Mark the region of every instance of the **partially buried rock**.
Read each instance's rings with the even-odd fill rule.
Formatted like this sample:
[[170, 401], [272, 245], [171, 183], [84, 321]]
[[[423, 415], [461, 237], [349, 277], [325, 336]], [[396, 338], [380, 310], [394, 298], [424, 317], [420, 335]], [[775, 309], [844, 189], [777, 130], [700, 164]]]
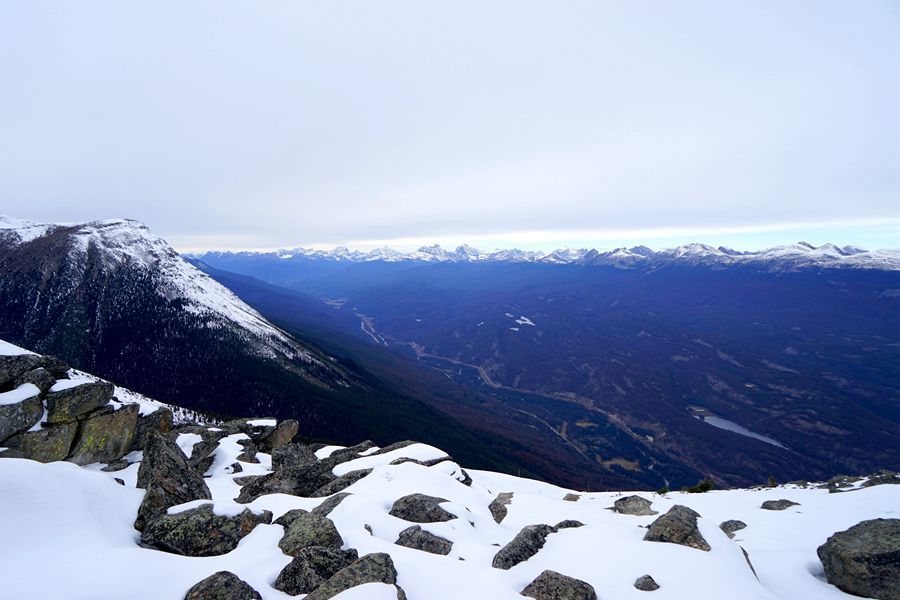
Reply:
[[658, 512], [651, 509], [652, 502], [646, 499], [636, 495], [633, 495], [617, 499], [614, 503], [613, 510], [618, 513], [623, 514], [641, 516], [649, 516], [658, 514]]
[[497, 496], [490, 504], [488, 508], [492, 515], [492, 516], [496, 523], [500, 524], [507, 515], [508, 511], [507, 506], [511, 504], [513, 496], [513, 492], [500, 492]]
[[25, 373], [16, 380], [17, 387], [26, 383], [30, 383], [34, 385], [43, 393], [47, 393], [56, 381], [56, 377], [49, 371], [43, 367], [39, 367]]
[[146, 489], [145, 497], [138, 511], [135, 528], [141, 531], [148, 520], [163, 513], [170, 507], [195, 500], [211, 499], [211, 494], [201, 475], [189, 465], [185, 456], [175, 442], [156, 431], [151, 431], [148, 436], [143, 458], [138, 471], [137, 486]]
[[129, 452], [132, 446], [134, 433], [138, 420], [139, 406], [135, 404], [128, 404], [116, 410], [103, 411], [82, 421], [71, 453], [67, 460], [79, 465], [86, 465], [98, 462], [108, 462], [117, 460]]
[[660, 587], [650, 575], [643, 575], [636, 580], [634, 584], [635, 588], [642, 591], [654, 591], [660, 588]]
[[271, 455], [272, 459], [272, 467], [273, 471], [279, 471], [288, 468], [317, 462], [318, 460], [312, 447], [296, 443], [291, 443], [283, 446], [272, 451]]
[[2, 443], [10, 449], [0, 454], [1, 457], [18, 458], [24, 458], [44, 463], [64, 460], [70, 451], [78, 429], [78, 424], [74, 422], [44, 427], [34, 431], [28, 431], [15, 435]]
[[[41, 420], [44, 412], [43, 404], [40, 395], [40, 390], [34, 384], [24, 384], [12, 391], [2, 395], [0, 399], [0, 442], [1, 442], [18, 433], [26, 431]], [[18, 402], [2, 402], [2, 398], [7, 398], [13, 394]]]
[[396, 544], [402, 546], [434, 554], [443, 555], [449, 554], [453, 546], [453, 542], [429, 532], [422, 530], [421, 526], [417, 525], [404, 530], [400, 533]]
[[862, 522], [844, 531], [836, 533], [816, 550], [823, 565], [827, 581], [847, 593], [882, 600], [900, 600], [900, 519], [875, 519]]
[[261, 600], [261, 596], [245, 582], [232, 573], [225, 571], [220, 571], [201, 581], [189, 589], [184, 600]]
[[593, 587], [584, 581], [567, 576], [551, 570], [545, 570], [525, 588], [521, 591], [521, 595], [539, 600], [596, 600], [597, 596]]
[[739, 520], [727, 520], [719, 525], [720, 529], [727, 534], [729, 538], [734, 538], [736, 532], [743, 529], [747, 527], [746, 523]]
[[236, 501], [240, 503], [248, 503], [263, 495], [277, 493], [283, 493], [307, 497], [337, 478], [332, 474], [330, 465], [320, 462], [313, 462], [283, 468], [248, 482], [242, 489]]
[[364, 478], [374, 470], [370, 468], [351, 471], [335, 479], [316, 490], [311, 495], [311, 497], [325, 497], [342, 491]]
[[295, 420], [290, 419], [279, 422], [273, 431], [258, 441], [259, 450], [270, 454], [272, 450], [282, 447], [291, 442], [298, 432], [299, 428], [299, 423]]
[[547, 536], [558, 531], [555, 528], [545, 524], [526, 526], [505, 546], [493, 557], [492, 567], [507, 570], [518, 564], [531, 558], [544, 546]]
[[132, 447], [132, 450], [141, 450], [145, 447], [148, 435], [150, 431], [156, 431], [163, 434], [169, 433], [173, 426], [173, 414], [171, 409], [161, 407], [153, 412], [139, 416], [135, 430]]
[[342, 503], [344, 499], [352, 495], [351, 493], [345, 492], [341, 492], [329, 498], [310, 511], [312, 514], [324, 517], [328, 516], [336, 507]]
[[[368, 583], [375, 583], [396, 584], [397, 573], [391, 558], [387, 553], [376, 553], [366, 555], [339, 571], [307, 596], [305, 600], [325, 600], [333, 597], [342, 592], [354, 587]], [[398, 598], [405, 598], [405, 594], [398, 587]]]
[[422, 523], [443, 522], [453, 520], [455, 516], [439, 506], [442, 502], [448, 502], [446, 499], [417, 493], [401, 497], [394, 502], [389, 512], [392, 516], [411, 522]]
[[699, 531], [697, 520], [700, 515], [688, 507], [680, 505], [675, 505], [666, 513], [658, 518], [652, 523], [643, 539], [647, 541], [674, 543], [709, 552], [710, 547]]
[[272, 515], [268, 510], [259, 515], [247, 510], [236, 516], [231, 517], [214, 514], [212, 504], [205, 504], [197, 508], [170, 515], [166, 514], [156, 517], [147, 524], [143, 532], [142, 541], [161, 550], [181, 555], [197, 557], [222, 555], [235, 549], [240, 541], [258, 525], [271, 523]]
[[48, 414], [48, 423], [55, 423], [70, 422], [75, 420], [80, 416], [104, 406], [112, 399], [114, 387], [110, 382], [87, 382], [56, 392], [49, 392], [45, 398]]
[[766, 501], [762, 503], [761, 508], [765, 510], [777, 511], [781, 511], [786, 509], [792, 506], [797, 506], [800, 504], [786, 499], [780, 499], [778, 500], [772, 500]]
[[558, 530], [563, 529], [574, 528], [578, 528], [584, 526], [583, 522], [576, 520], [568, 519], [559, 522], [553, 527]]
[[[302, 549], [316, 546], [339, 548], [344, 545], [343, 539], [332, 521], [325, 517], [305, 512], [298, 512], [290, 511], [291, 517], [285, 528], [285, 532], [278, 545], [284, 553], [290, 556], [298, 556]], [[279, 521], [284, 522], [284, 516]]]
[[291, 595], [307, 594], [311, 592], [333, 576], [340, 570], [345, 568], [358, 559], [357, 551], [353, 549], [344, 550], [333, 548], [316, 546], [302, 549], [280, 573], [273, 584], [274, 588]]

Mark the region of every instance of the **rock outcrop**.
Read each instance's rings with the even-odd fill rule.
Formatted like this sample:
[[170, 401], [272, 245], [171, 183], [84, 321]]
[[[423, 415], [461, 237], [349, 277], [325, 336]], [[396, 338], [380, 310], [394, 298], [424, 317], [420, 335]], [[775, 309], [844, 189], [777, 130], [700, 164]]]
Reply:
[[349, 566], [359, 558], [356, 549], [344, 550], [327, 547], [316, 546], [302, 549], [280, 573], [273, 584], [274, 588], [291, 595], [308, 594], [323, 584], [341, 570]]
[[[40, 389], [34, 384], [26, 383], [9, 392], [0, 395], [0, 441], [5, 440], [18, 433], [25, 432], [40, 421], [44, 412]], [[10, 401], [4, 402], [4, 396], [8, 397], [15, 395], [16, 402]]]
[[199, 507], [174, 514], [163, 514], [149, 521], [142, 534], [142, 542], [168, 552], [195, 557], [217, 556], [234, 550], [240, 541], [258, 525], [271, 523], [272, 513], [264, 510], [259, 516], [248, 509], [233, 517], [214, 514], [212, 504], [205, 504]]
[[700, 532], [696, 520], [701, 516], [691, 509], [681, 505], [675, 505], [666, 513], [655, 520], [650, 526], [643, 539], [647, 541], [672, 543], [690, 547], [709, 552], [710, 547]]
[[[342, 592], [354, 587], [368, 583], [378, 582], [396, 585], [397, 573], [390, 555], [383, 553], [375, 553], [366, 555], [339, 571], [307, 596], [305, 600], [326, 600]], [[398, 586], [398, 600], [405, 600], [405, 594]]]
[[112, 399], [114, 388], [112, 384], [107, 382], [88, 382], [56, 392], [52, 391], [46, 395], [45, 399], [48, 415], [48, 422], [52, 424], [70, 422], [81, 416], [104, 406]]
[[132, 447], [134, 435], [138, 421], [139, 406], [135, 404], [128, 404], [114, 411], [111, 407], [106, 407], [81, 422], [75, 442], [68, 458], [70, 462], [81, 465], [114, 461], [128, 453]]
[[597, 600], [597, 595], [593, 587], [584, 581], [567, 576], [551, 570], [545, 570], [526, 587], [521, 591], [521, 595], [539, 600]]
[[875, 519], [861, 522], [844, 531], [833, 534], [816, 551], [823, 565], [827, 581], [847, 593], [882, 600], [900, 600], [900, 519]]

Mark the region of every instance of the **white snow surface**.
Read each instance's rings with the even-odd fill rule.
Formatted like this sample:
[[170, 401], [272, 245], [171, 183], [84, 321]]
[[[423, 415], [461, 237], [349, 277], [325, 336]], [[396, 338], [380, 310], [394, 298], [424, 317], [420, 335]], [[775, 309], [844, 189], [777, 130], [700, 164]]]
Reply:
[[30, 383], [26, 383], [12, 390], [0, 394], [0, 406], [17, 404], [39, 395], [40, 391], [38, 387]]
[[[700, 512], [699, 529], [712, 548], [710, 553], [673, 544], [644, 542], [645, 528], [656, 518], [622, 515], [606, 510], [623, 492], [582, 493], [576, 502], [562, 500], [570, 490], [544, 483], [486, 471], [470, 471], [471, 487], [460, 483], [460, 467], [448, 459], [429, 468], [410, 462], [391, 466], [389, 462], [403, 456], [424, 460], [445, 456], [438, 448], [424, 444], [414, 444], [385, 454], [364, 453], [335, 469], [335, 473], [370, 467], [373, 472], [345, 490], [351, 494], [329, 514], [346, 544], [362, 554], [389, 552], [398, 571], [398, 583], [412, 600], [439, 600], [481, 598], [513, 600], [542, 571], [548, 568], [591, 583], [601, 599], [643, 599], [646, 594], [633, 588], [634, 579], [648, 573], [662, 586], [653, 596], [663, 599], [729, 598], [737, 600], [852, 599], [824, 581], [815, 549], [830, 535], [866, 519], [899, 516], [900, 486], [882, 485], [836, 494], [793, 486], [661, 496], [639, 491], [661, 513], [680, 503]], [[180, 600], [190, 586], [217, 571], [228, 570], [245, 580], [267, 600], [290, 598], [270, 586], [290, 560], [277, 546], [284, 529], [277, 525], [259, 525], [229, 554], [205, 558], [189, 558], [138, 546], [139, 536], [132, 526], [143, 492], [134, 488], [138, 463], [121, 472], [101, 473], [97, 464], [82, 468], [66, 463], [41, 464], [21, 459], [1, 459], [0, 464], [0, 530], [11, 543], [0, 545], [4, 593], [7, 597], [97, 599]], [[325, 500], [272, 493], [244, 506], [233, 501], [240, 489], [229, 468], [243, 449], [237, 442], [246, 436], [237, 433], [221, 441], [207, 477], [215, 513], [233, 515], [244, 509], [273, 511], [275, 519], [293, 508], [311, 509]], [[410, 493], [423, 493], [447, 499], [440, 506], [458, 517], [448, 522], [421, 524], [422, 528], [454, 542], [449, 556], [438, 556], [394, 544], [400, 532], [411, 524], [388, 514], [393, 501]], [[549, 535], [546, 545], [532, 558], [506, 571], [492, 568], [493, 555], [525, 526], [576, 518], [586, 525]], [[366, 584], [343, 593], [337, 598], [364, 600], [395, 599], [395, 589], [383, 584]], [[495, 524], [487, 506], [500, 491], [514, 493], [506, 519]], [[761, 510], [761, 502], [782, 497], [801, 503], [783, 512]], [[242, 463], [242, 475], [266, 473], [271, 467], [270, 456], [259, 454], [260, 464]], [[718, 523], [737, 518], [748, 524], [733, 540], [720, 531]], [[172, 514], [210, 502], [203, 500], [171, 508]], [[760, 579], [752, 575], [740, 548], [746, 549]], [[191, 436], [178, 437], [185, 447]], [[127, 459], [140, 460], [139, 451]]]
[[34, 354], [34, 353], [19, 347], [6, 341], [0, 340], [0, 356], [13, 356], [25, 354]]

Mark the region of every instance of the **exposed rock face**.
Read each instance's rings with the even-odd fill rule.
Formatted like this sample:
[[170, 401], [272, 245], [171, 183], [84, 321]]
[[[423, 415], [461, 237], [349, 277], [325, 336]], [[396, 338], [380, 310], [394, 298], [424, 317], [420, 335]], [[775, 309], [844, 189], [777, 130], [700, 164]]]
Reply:
[[312, 514], [324, 517], [328, 516], [344, 499], [352, 495], [352, 494], [345, 492], [341, 492], [329, 498], [310, 511]]
[[56, 377], [49, 371], [43, 367], [39, 367], [25, 373], [16, 380], [16, 387], [28, 383], [35, 385], [42, 393], [47, 393], [56, 381]]
[[496, 498], [492, 501], [488, 507], [496, 523], [500, 524], [507, 515], [508, 511], [507, 506], [511, 503], [513, 496], [513, 492], [503, 492], [498, 494]]
[[[348, 589], [367, 583], [379, 582], [396, 585], [397, 572], [390, 556], [385, 553], [376, 553], [366, 555], [339, 571], [307, 596], [305, 600], [326, 600]], [[398, 598], [405, 598], [405, 594], [398, 588]]]
[[900, 485], [900, 474], [889, 472], [884, 472], [869, 477], [866, 481], [861, 484], [862, 487], [870, 487], [880, 485]]
[[522, 590], [521, 595], [539, 600], [596, 600], [597, 596], [593, 587], [586, 582], [549, 570], [545, 570], [526, 587]]
[[650, 575], [643, 575], [636, 580], [634, 584], [635, 588], [642, 591], [654, 591], [660, 588], [660, 587]]
[[14, 383], [28, 372], [39, 368], [43, 368], [50, 372], [54, 378], [64, 378], [69, 367], [57, 358], [50, 356], [44, 356], [33, 354], [24, 354], [22, 355], [0, 356], [0, 388], [4, 388]]
[[296, 420], [288, 419], [289, 420], [280, 421], [272, 432], [261, 438], [258, 442], [259, 449], [264, 452], [269, 453], [273, 450], [280, 448], [291, 442], [291, 440], [295, 437], [299, 430], [299, 424]]
[[5, 440], [18, 433], [26, 431], [41, 420], [44, 411], [39, 388], [33, 384], [23, 384], [31, 387], [27, 388], [17, 387], [16, 391], [25, 394], [33, 392], [32, 396], [20, 402], [0, 405], [0, 441]]
[[700, 515], [691, 509], [681, 505], [675, 505], [666, 513], [655, 520], [651, 525], [643, 539], [646, 541], [674, 543], [709, 552], [710, 547], [698, 529], [697, 520]]
[[846, 530], [833, 535], [816, 551], [822, 562], [828, 582], [850, 594], [883, 600], [900, 600], [900, 519], [875, 519], [862, 522]]
[[225, 571], [216, 573], [196, 584], [188, 590], [184, 600], [261, 600], [261, 596], [245, 582], [232, 573]]
[[139, 416], [135, 430], [133, 441], [132, 450], [143, 450], [146, 444], [147, 437], [150, 431], [156, 431], [163, 434], [166, 434], [173, 429], [173, 414], [171, 410], [167, 408], [158, 408], [157, 410], [146, 415]]
[[142, 537], [143, 542], [165, 551], [183, 555], [196, 557], [221, 555], [234, 550], [241, 539], [247, 535], [260, 523], [271, 524], [272, 514], [266, 510], [259, 516], [248, 510], [243, 511], [239, 516], [229, 517], [214, 514], [212, 504], [206, 504], [197, 508], [172, 515], [164, 514], [152, 519], [145, 527]]
[[57, 392], [48, 393], [45, 398], [48, 414], [48, 422], [52, 424], [74, 421], [80, 416], [102, 407], [112, 399], [114, 387], [110, 382], [89, 382]]
[[359, 558], [356, 550], [352, 549], [344, 550], [326, 547], [312, 547], [302, 549], [280, 573], [273, 584], [274, 588], [291, 595], [308, 594], [324, 583], [342, 569], [346, 568]]
[[74, 446], [68, 460], [76, 464], [83, 465], [99, 462], [108, 462], [113, 461], [128, 453], [133, 443], [133, 437], [138, 420], [139, 406], [135, 404], [128, 404], [115, 411], [103, 412], [93, 415], [81, 422]]
[[402, 546], [434, 554], [445, 555], [449, 554], [454, 543], [446, 539], [429, 532], [422, 530], [421, 526], [417, 525], [404, 530], [400, 533], [396, 544]]
[[394, 502], [388, 514], [404, 520], [416, 523], [423, 523], [442, 522], [451, 520], [456, 517], [438, 505], [448, 500], [442, 498], [420, 494], [412, 494], [400, 498]]
[[294, 514], [285, 528], [285, 532], [278, 545], [285, 554], [296, 557], [305, 548], [316, 546], [339, 548], [345, 543], [331, 519], [305, 512], [299, 512]]
[[493, 557], [492, 567], [506, 570], [534, 556], [544, 546], [547, 536], [558, 531], [555, 528], [545, 524], [526, 526], [505, 546]]
[[762, 503], [761, 508], [765, 510], [778, 511], [784, 510], [790, 507], [799, 505], [800, 504], [786, 499], [780, 499], [778, 500], [772, 500], [766, 501]]
[[364, 469], [352, 471], [341, 476], [326, 484], [312, 493], [310, 497], [323, 497], [332, 495], [341, 491], [352, 485], [365, 477], [371, 473], [373, 469]]
[[25, 458], [45, 463], [64, 460], [68, 456], [78, 429], [78, 424], [74, 422], [49, 426], [36, 431], [30, 431], [18, 434], [2, 443], [10, 448], [0, 456]]
[[135, 527], [141, 532], [148, 520], [163, 513], [169, 507], [199, 499], [211, 499], [211, 494], [201, 475], [189, 465], [185, 456], [175, 442], [155, 431], [151, 431], [148, 436], [143, 459], [138, 470], [137, 485], [146, 489], [145, 497], [139, 509]]
[[296, 443], [290, 443], [272, 451], [271, 455], [272, 459], [272, 467], [273, 471], [280, 471], [289, 468], [317, 462], [317, 458], [314, 451], [311, 447]]
[[651, 509], [652, 502], [642, 497], [635, 495], [617, 499], [614, 503], [613, 510], [618, 513], [623, 514], [641, 516], [649, 516], [658, 514], [658, 512]]
[[735, 538], [735, 532], [743, 529], [747, 527], [746, 523], [739, 520], [727, 520], [719, 525], [720, 529], [727, 534], [729, 538]]

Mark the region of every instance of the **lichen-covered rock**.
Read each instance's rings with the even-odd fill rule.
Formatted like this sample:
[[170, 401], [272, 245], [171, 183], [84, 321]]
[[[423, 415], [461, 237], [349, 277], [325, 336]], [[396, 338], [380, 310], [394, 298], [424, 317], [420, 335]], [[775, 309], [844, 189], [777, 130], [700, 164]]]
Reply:
[[240, 541], [258, 525], [271, 523], [272, 515], [268, 510], [258, 515], [248, 509], [236, 516], [231, 517], [214, 514], [212, 504], [205, 504], [199, 507], [175, 514], [165, 514], [157, 516], [148, 522], [142, 534], [142, 542], [168, 552], [193, 557], [215, 556], [227, 553], [235, 549]]
[[50, 371], [43, 367], [40, 367], [26, 372], [16, 379], [15, 385], [18, 386], [28, 383], [35, 385], [39, 389], [41, 393], [47, 393], [56, 382], [56, 378]]
[[800, 504], [786, 499], [780, 499], [778, 500], [772, 500], [766, 501], [762, 503], [761, 508], [765, 510], [777, 511], [781, 511], [786, 509], [792, 506], [797, 506]]
[[47, 426], [35, 431], [29, 431], [17, 434], [2, 443], [10, 449], [0, 454], [0, 457], [19, 458], [24, 458], [44, 463], [64, 460], [69, 454], [78, 429], [78, 424], [73, 422]]
[[735, 538], [735, 532], [743, 529], [747, 527], [746, 523], [739, 520], [727, 520], [720, 524], [719, 526], [722, 531], [727, 534], [729, 538]]
[[263, 495], [275, 493], [281, 493], [309, 497], [323, 486], [337, 478], [332, 474], [330, 465], [320, 462], [314, 462], [282, 468], [273, 472], [248, 482], [243, 486], [237, 499], [238, 503], [248, 503]]
[[16, 394], [17, 399], [26, 396], [22, 401], [7, 403], [0, 403], [0, 442], [9, 438], [17, 433], [24, 432], [40, 421], [43, 415], [44, 409], [39, 390], [34, 384], [26, 383], [27, 387], [17, 387], [12, 393]]
[[310, 511], [312, 514], [326, 517], [346, 498], [353, 494], [345, 492], [341, 492], [329, 498]]
[[117, 460], [129, 452], [132, 446], [134, 434], [138, 420], [139, 406], [135, 403], [124, 406], [117, 410], [90, 416], [86, 419], [81, 421], [75, 443], [67, 460], [79, 465], [84, 465], [100, 462], [108, 462]]
[[370, 468], [351, 471], [337, 478], [326, 484], [312, 493], [310, 497], [325, 497], [339, 492], [356, 483], [371, 473], [373, 469]]
[[597, 600], [596, 592], [591, 585], [583, 581], [549, 570], [545, 570], [526, 587], [522, 590], [521, 595], [539, 600]]
[[110, 382], [88, 382], [56, 392], [51, 392], [44, 396], [48, 413], [48, 422], [52, 424], [73, 421], [81, 416], [104, 406], [112, 399], [114, 387]]
[[846, 530], [832, 535], [816, 551], [823, 565], [827, 581], [847, 593], [882, 600], [900, 600], [900, 519], [874, 519], [861, 522]]
[[531, 558], [544, 546], [547, 536], [558, 531], [555, 528], [545, 524], [525, 526], [507, 545], [501, 548], [493, 558], [492, 567], [507, 570], [518, 564]]
[[453, 545], [451, 541], [426, 531], [422, 530], [421, 526], [416, 525], [403, 530], [399, 535], [398, 539], [395, 543], [398, 545], [434, 554], [443, 555], [449, 554]]
[[402, 497], [395, 501], [388, 514], [404, 520], [417, 523], [423, 523], [442, 522], [451, 520], [456, 517], [438, 505], [447, 501], [446, 499], [417, 493]]
[[634, 587], [639, 590], [644, 591], [654, 591], [660, 588], [651, 575], [643, 575], [637, 579], [634, 583]]
[[488, 508], [492, 515], [492, 516], [496, 523], [501, 523], [507, 515], [508, 511], [507, 506], [511, 503], [513, 496], [513, 492], [500, 492], [490, 504]]
[[216, 573], [196, 584], [188, 590], [184, 600], [261, 600], [261, 596], [248, 584], [232, 573], [225, 571]]
[[652, 502], [642, 497], [635, 495], [629, 496], [617, 499], [614, 503], [613, 510], [618, 513], [627, 515], [646, 516], [656, 515], [658, 512], [651, 509]]
[[290, 595], [308, 594], [324, 583], [342, 569], [346, 568], [359, 558], [356, 549], [341, 550], [336, 548], [320, 547], [303, 548], [280, 573], [273, 584], [274, 588]]
[[139, 415], [133, 440], [132, 450], [143, 450], [146, 444], [147, 437], [150, 431], [155, 431], [165, 435], [173, 429], [173, 414], [171, 410], [167, 408], [161, 407], [153, 412], [145, 415]]
[[0, 388], [7, 387], [28, 372], [39, 368], [43, 368], [50, 372], [54, 378], [64, 378], [69, 367], [55, 357], [32, 354], [21, 354], [23, 355], [0, 356]]
[[135, 528], [141, 531], [148, 520], [166, 511], [169, 507], [195, 500], [211, 499], [211, 494], [201, 475], [189, 465], [187, 459], [174, 441], [156, 431], [149, 431], [142, 461], [138, 470], [137, 487], [146, 488], [145, 497], [138, 511]]
[[652, 523], [643, 539], [647, 541], [672, 543], [690, 547], [709, 552], [710, 547], [700, 532], [696, 521], [700, 515], [691, 509], [681, 505], [675, 505], [666, 513], [658, 518]]
[[267, 453], [284, 446], [289, 443], [295, 437], [299, 430], [299, 423], [295, 420], [290, 419], [278, 422], [277, 426], [268, 434], [262, 437], [257, 443], [260, 450]]
[[[282, 551], [289, 556], [298, 556], [299, 552], [305, 548], [316, 546], [339, 548], [344, 544], [343, 539], [332, 521], [325, 517], [305, 512], [290, 511], [292, 515], [288, 523], [285, 527], [285, 532], [278, 544]], [[283, 516], [280, 521], [285, 522]]]
[[227, 435], [226, 431], [219, 430], [219, 428], [203, 428], [198, 432], [201, 437], [201, 441], [197, 442], [191, 449], [191, 453], [188, 459], [188, 463], [197, 470], [199, 474], [204, 475], [212, 465], [215, 459], [214, 454], [219, 445], [219, 442]]
[[[339, 571], [307, 596], [305, 600], [325, 600], [351, 588], [368, 583], [378, 582], [396, 585], [397, 573], [390, 555], [384, 553], [375, 553], [366, 555]], [[401, 598], [402, 591], [398, 589], [398, 598]]]
[[283, 446], [272, 451], [271, 455], [272, 459], [272, 467], [273, 471], [280, 471], [285, 469], [313, 463], [316, 463], [318, 460], [313, 449], [309, 446], [297, 443], [291, 443]]

